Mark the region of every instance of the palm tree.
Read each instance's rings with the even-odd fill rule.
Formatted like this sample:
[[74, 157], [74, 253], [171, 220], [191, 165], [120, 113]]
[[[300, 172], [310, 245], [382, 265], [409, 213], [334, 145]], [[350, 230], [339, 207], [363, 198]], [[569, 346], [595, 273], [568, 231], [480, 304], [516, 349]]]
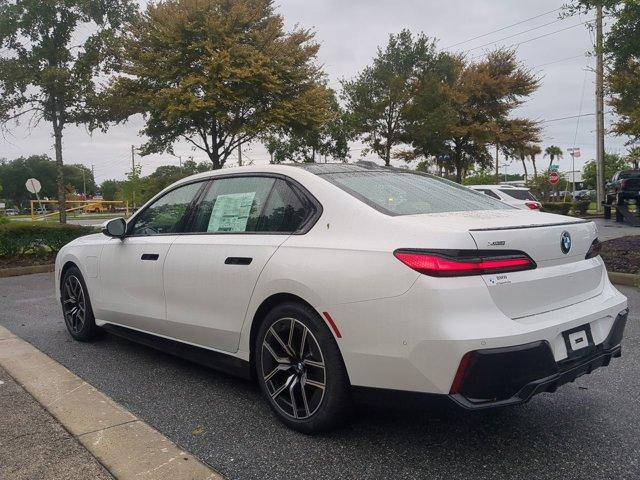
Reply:
[[528, 151], [529, 146], [523, 146], [517, 151], [515, 156], [521, 160], [524, 169], [525, 181], [528, 177], [528, 174], [526, 162], [529, 150]]
[[544, 157], [545, 157], [549, 156], [550, 160], [549, 168], [550, 170], [553, 163], [555, 158], [559, 159], [563, 157], [563, 152], [561, 148], [553, 145], [548, 147], [547, 147], [545, 151]]
[[542, 151], [541, 148], [537, 145], [532, 145], [530, 148], [529, 153], [531, 161], [533, 166], [534, 174], [534, 178], [537, 178], [536, 156], [543, 152]]

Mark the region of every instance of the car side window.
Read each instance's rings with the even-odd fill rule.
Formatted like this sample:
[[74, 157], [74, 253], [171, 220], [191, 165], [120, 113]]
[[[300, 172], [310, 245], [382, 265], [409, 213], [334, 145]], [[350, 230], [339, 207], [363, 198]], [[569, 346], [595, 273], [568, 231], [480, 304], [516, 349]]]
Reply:
[[256, 232], [260, 217], [276, 179], [267, 177], [255, 177], [243, 176], [239, 177], [222, 178], [214, 180], [210, 188], [199, 205], [191, 231], [198, 233], [233, 233]]
[[313, 215], [314, 211], [312, 206], [302, 195], [298, 193], [284, 180], [278, 179], [275, 183], [264, 210], [257, 225], [257, 231], [262, 232], [274, 232], [291, 233], [296, 231]]
[[153, 235], [173, 233], [179, 233], [183, 225], [189, 207], [204, 182], [198, 182], [185, 185], [172, 190], [158, 199], [146, 208], [135, 218], [133, 226], [131, 227], [130, 234], [137, 236]]

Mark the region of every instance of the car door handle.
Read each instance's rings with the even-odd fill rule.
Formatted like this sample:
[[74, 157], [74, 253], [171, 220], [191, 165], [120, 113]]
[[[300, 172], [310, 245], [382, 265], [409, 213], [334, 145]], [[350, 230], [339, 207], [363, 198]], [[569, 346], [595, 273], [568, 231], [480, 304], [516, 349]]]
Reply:
[[252, 257], [227, 257], [225, 261], [225, 264], [230, 265], [250, 265], [252, 261]]
[[153, 261], [157, 261], [159, 258], [159, 254], [151, 254], [145, 253], [141, 255], [141, 260]]

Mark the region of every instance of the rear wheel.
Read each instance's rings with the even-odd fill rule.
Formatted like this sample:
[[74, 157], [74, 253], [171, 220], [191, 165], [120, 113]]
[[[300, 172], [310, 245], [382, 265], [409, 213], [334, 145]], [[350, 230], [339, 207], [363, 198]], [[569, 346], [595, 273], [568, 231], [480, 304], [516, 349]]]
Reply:
[[61, 297], [63, 313], [67, 329], [73, 338], [80, 341], [88, 341], [97, 337], [102, 331], [96, 325], [87, 288], [81, 273], [77, 267], [71, 267], [65, 273], [61, 282]]
[[340, 424], [346, 416], [351, 406], [348, 377], [337, 345], [331, 333], [316, 312], [303, 304], [286, 303], [276, 307], [268, 313], [259, 330], [254, 347], [256, 374], [260, 386], [272, 409], [282, 422], [296, 430], [306, 433], [314, 433], [331, 429]]

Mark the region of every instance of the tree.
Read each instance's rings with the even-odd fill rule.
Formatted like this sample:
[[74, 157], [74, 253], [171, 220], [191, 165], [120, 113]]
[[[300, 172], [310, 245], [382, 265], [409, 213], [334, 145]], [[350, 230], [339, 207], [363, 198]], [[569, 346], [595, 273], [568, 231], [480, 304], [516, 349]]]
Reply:
[[498, 144], [508, 149], [536, 141], [539, 129], [538, 125], [530, 120], [510, 117], [511, 112], [539, 87], [539, 81], [533, 74], [518, 63], [514, 51], [508, 50], [496, 50], [488, 54], [486, 58], [475, 63], [458, 58], [458, 67], [451, 70], [453, 74], [448, 79], [446, 101], [448, 105], [446, 110], [449, 114], [447, 124], [442, 125], [441, 130], [446, 148], [444, 153], [448, 155], [456, 173], [456, 181], [460, 183], [468, 171], [474, 167], [487, 168], [494, 164], [488, 148], [489, 144]]
[[422, 34], [415, 37], [406, 29], [395, 35], [390, 35], [388, 43], [384, 50], [379, 48], [372, 65], [367, 67], [352, 80], [342, 82], [344, 99], [351, 124], [355, 132], [386, 164], [390, 165], [393, 148], [403, 142], [405, 124], [407, 120], [408, 108], [414, 96], [417, 79], [422, 78], [433, 65], [437, 58], [434, 41]]
[[508, 119], [504, 122], [500, 122], [501, 130], [499, 135], [501, 140], [503, 152], [508, 157], [519, 159], [522, 162], [526, 179], [528, 177], [526, 160], [534, 153], [541, 150], [535, 143], [540, 141], [539, 135], [541, 130], [537, 123], [526, 119]]
[[543, 152], [542, 151], [539, 145], [531, 145], [529, 150], [529, 154], [534, 171], [534, 179], [537, 179], [538, 174], [536, 160], [537, 155], [541, 154]]
[[100, 191], [102, 196], [104, 200], [109, 201], [115, 201], [118, 190], [121, 188], [121, 182], [116, 180], [104, 180], [100, 186]]
[[282, 163], [286, 161], [310, 163], [316, 162], [316, 156], [327, 157], [341, 161], [346, 161], [349, 156], [349, 148], [348, 143], [353, 137], [346, 115], [335, 97], [335, 93], [331, 90], [330, 101], [331, 110], [325, 122], [303, 130], [287, 128], [265, 136], [265, 145], [271, 156], [271, 163]]
[[146, 115], [146, 124], [142, 132], [150, 139], [142, 146], [141, 153], [170, 152], [175, 142], [185, 140], [194, 148], [206, 153], [214, 169], [221, 168], [239, 146], [254, 139], [269, 129], [278, 127], [307, 128], [323, 123], [328, 109], [328, 91], [322, 84], [324, 78], [321, 69], [314, 63], [319, 46], [313, 40], [313, 32], [297, 28], [289, 33], [284, 32], [283, 18], [274, 12], [273, 0], [165, 0], [148, 4], [144, 12], [132, 20], [122, 44], [124, 61], [121, 69], [123, 74], [114, 80], [101, 98], [101, 106], [106, 117], [123, 121], [133, 114], [142, 113]]
[[604, 49], [610, 67], [607, 73], [607, 85], [610, 96], [610, 102], [616, 113], [614, 131], [620, 135], [628, 135], [630, 139], [629, 144], [640, 141], [640, 36], [638, 32], [640, 25], [640, 3], [636, 1], [619, 2], [608, 12], [615, 20], [607, 36]]
[[112, 0], [108, 1], [92, 0], [0, 0], [0, 47], [10, 51], [8, 56], [0, 58], [0, 123], [6, 129], [11, 122], [17, 122], [29, 115], [32, 122], [45, 121], [51, 124], [54, 140], [54, 146], [57, 169], [57, 193], [60, 209], [60, 222], [66, 222], [65, 205], [66, 200], [62, 139], [65, 126], [70, 123], [87, 123], [91, 121], [88, 106], [96, 94], [97, 88], [95, 80], [99, 74], [108, 70], [107, 58], [123, 19], [131, 16], [134, 9], [129, 0]]
[[545, 149], [544, 158], [549, 157], [550, 161], [549, 166], [549, 170], [550, 170], [553, 163], [556, 158], [560, 159], [561, 158], [563, 157], [563, 152], [561, 148], [553, 145], [551, 146], [550, 146]]
[[[612, 154], [606, 153], [604, 157], [604, 177], [605, 181], [610, 181], [614, 174], [618, 171], [628, 169], [630, 166], [629, 162], [624, 158], [616, 154]], [[590, 188], [595, 188], [597, 181], [596, 161], [592, 160], [587, 162], [583, 168], [583, 183]]]

